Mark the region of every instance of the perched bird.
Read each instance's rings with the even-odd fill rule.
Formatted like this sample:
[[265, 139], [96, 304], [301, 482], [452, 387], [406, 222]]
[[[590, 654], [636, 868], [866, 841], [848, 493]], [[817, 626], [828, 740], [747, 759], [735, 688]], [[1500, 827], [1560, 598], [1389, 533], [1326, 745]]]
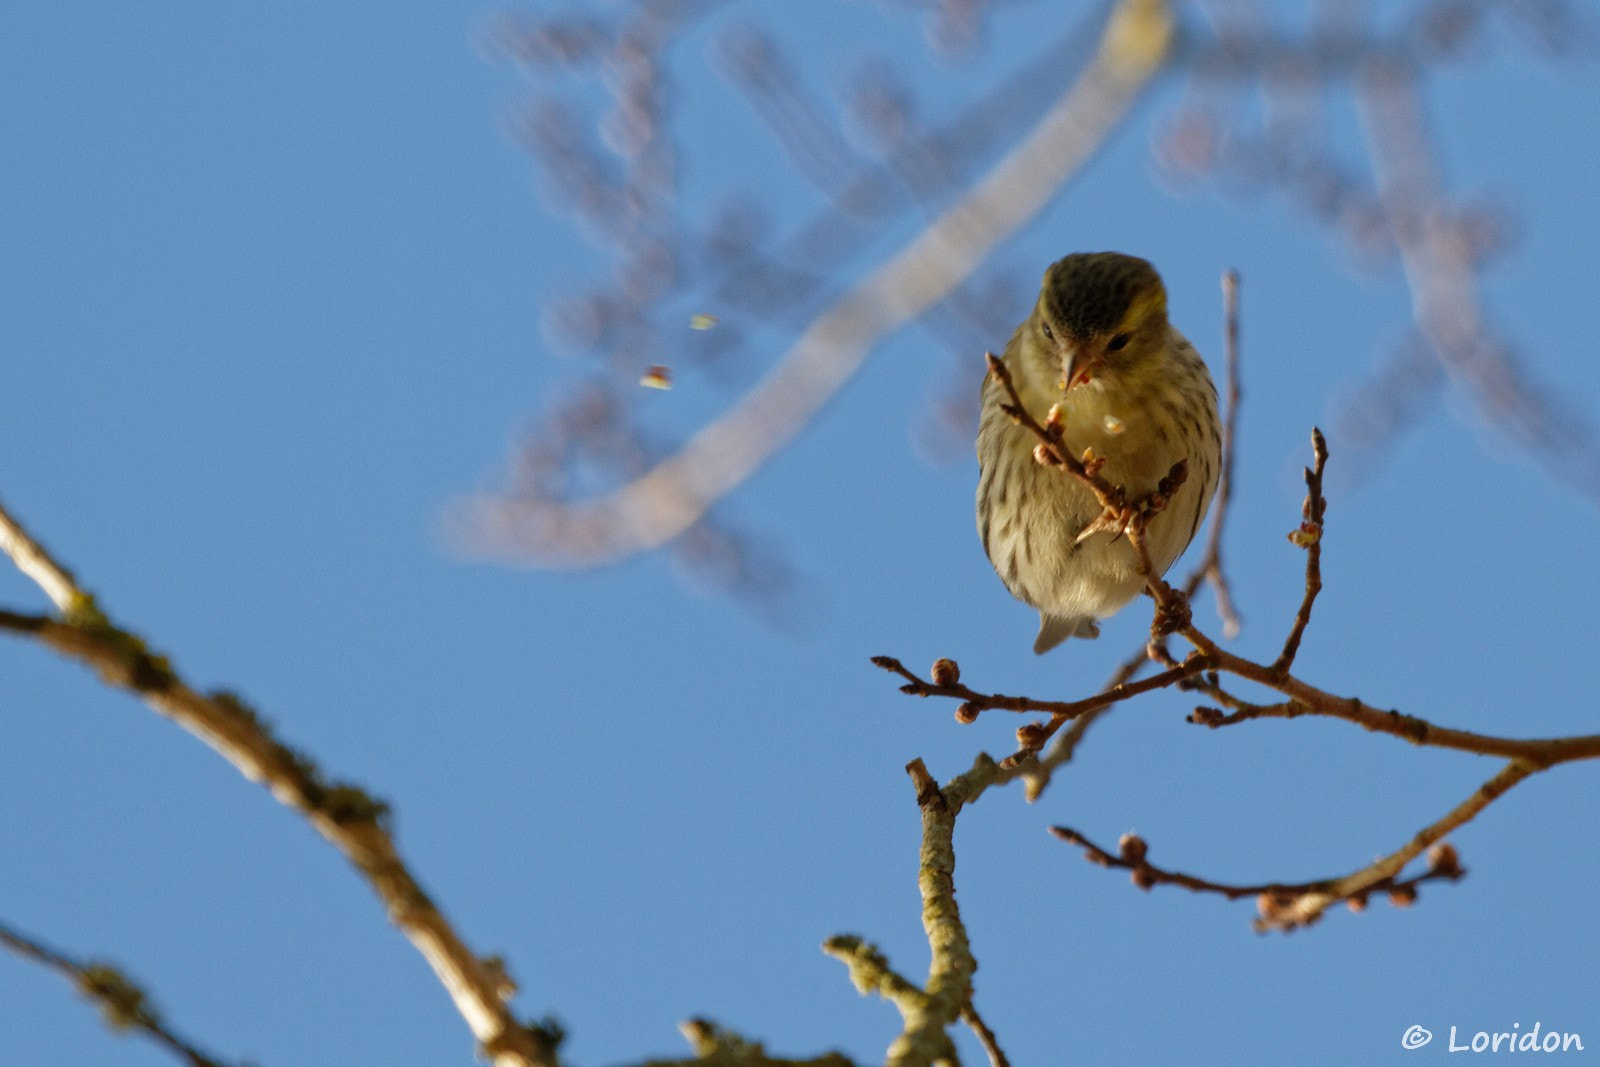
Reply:
[[[1067, 255], [1047, 269], [1037, 304], [1006, 345], [1003, 361], [1024, 407], [1042, 422], [1051, 406], [1058, 406], [1062, 446], [1080, 459], [1087, 448], [1105, 461], [1099, 475], [1135, 500], [1152, 492], [1180, 459], [1187, 461], [1187, 479], [1147, 526], [1147, 543], [1155, 571], [1163, 574], [1194, 538], [1208, 510], [1220, 469], [1221, 439], [1216, 390], [1204, 363], [1192, 344], [1168, 322], [1165, 286], [1155, 269], [1144, 259], [1108, 252]], [[1003, 383], [990, 374], [984, 381], [977, 449], [981, 472], [977, 492], [977, 525], [987, 556], [1013, 595], [1039, 611], [1042, 623], [1033, 650], [1041, 654], [1070, 637], [1097, 638], [1099, 621], [1123, 608], [1145, 586], [1127, 540], [1103, 524], [1084, 535], [1105, 510], [1090, 489], [1071, 474], [1035, 461], [1036, 435], [1001, 410], [1010, 399]]]

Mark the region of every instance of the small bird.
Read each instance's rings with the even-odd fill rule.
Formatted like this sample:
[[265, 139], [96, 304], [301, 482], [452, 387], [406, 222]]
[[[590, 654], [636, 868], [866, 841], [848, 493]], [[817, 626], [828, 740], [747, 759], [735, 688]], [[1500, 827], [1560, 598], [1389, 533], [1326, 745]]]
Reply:
[[[1079, 458], [1088, 450], [1105, 461], [1098, 473], [1133, 501], [1154, 491], [1176, 462], [1187, 460], [1187, 478], [1163, 508], [1149, 519], [1147, 542], [1155, 572], [1163, 574], [1193, 540], [1208, 510], [1220, 470], [1221, 438], [1216, 389], [1197, 350], [1168, 320], [1165, 284], [1149, 262], [1117, 252], [1071, 254], [1048, 267], [1037, 304], [1009, 340], [1002, 359], [1024, 407], [1042, 422], [1051, 406], [1058, 407], [1062, 446]], [[978, 530], [989, 559], [1012, 594], [1040, 612], [1041, 626], [1033, 650], [1042, 654], [1070, 637], [1097, 638], [1099, 621], [1119, 611], [1145, 587], [1132, 551], [1120, 532], [1097, 522], [1105, 510], [1090, 489], [1068, 472], [1035, 461], [1036, 435], [1001, 409], [1010, 399], [1003, 383], [988, 375], [983, 383], [977, 449], [981, 472], [976, 497]]]

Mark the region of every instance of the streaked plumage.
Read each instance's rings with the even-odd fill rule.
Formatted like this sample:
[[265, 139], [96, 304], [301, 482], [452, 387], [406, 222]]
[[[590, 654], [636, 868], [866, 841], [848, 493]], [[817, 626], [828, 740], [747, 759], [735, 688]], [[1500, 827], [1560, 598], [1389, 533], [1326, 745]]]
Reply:
[[[1059, 405], [1064, 446], [1080, 458], [1087, 447], [1106, 460], [1099, 473], [1133, 500], [1151, 492], [1179, 459], [1188, 461], [1188, 477], [1167, 506], [1150, 520], [1147, 534], [1153, 565], [1163, 573], [1191, 542], [1203, 521], [1216, 486], [1221, 448], [1216, 389], [1198, 352], [1167, 320], [1165, 287], [1153, 267], [1144, 260], [1115, 253], [1070, 254], [1047, 269], [1037, 305], [1008, 342], [1003, 359], [1024, 406], [1042, 421], [1052, 405]], [[1040, 612], [1041, 626], [1034, 648], [1041, 654], [1069, 637], [1098, 637], [1098, 622], [1124, 607], [1144, 587], [1126, 539], [1104, 531], [1077, 538], [1103, 511], [1092, 492], [1069, 473], [1034, 461], [1035, 436], [999, 409], [1009, 399], [1002, 384], [985, 377], [977, 448], [981, 471], [977, 494], [978, 531], [990, 560], [1012, 594]]]

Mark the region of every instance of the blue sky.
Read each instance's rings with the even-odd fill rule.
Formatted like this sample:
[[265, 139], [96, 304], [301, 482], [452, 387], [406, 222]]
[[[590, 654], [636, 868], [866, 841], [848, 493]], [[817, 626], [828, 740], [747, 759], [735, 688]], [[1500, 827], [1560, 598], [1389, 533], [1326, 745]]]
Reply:
[[[918, 669], [951, 655], [975, 687], [1064, 698], [1090, 693], [1145, 632], [1137, 608], [1108, 623], [1102, 640], [1032, 657], [1033, 618], [993, 577], [972, 529], [975, 464], [964, 444], [933, 465], [916, 449], [914, 428], [952, 373], [944, 345], [918, 326], [893, 335], [809, 431], [720, 509], [803, 576], [803, 627], [777, 630], [732, 599], [699, 591], [659, 555], [578, 573], [501, 568], [462, 557], [440, 532], [448, 502], [495, 479], [510, 443], [583, 368], [549, 353], [540, 311], [551, 298], [606, 276], [607, 259], [542, 203], [531, 162], [505, 131], [530, 86], [478, 46], [497, 9], [477, 3], [234, 6], [17, 3], [1, 9], [0, 498], [127, 624], [170, 653], [191, 682], [245, 693], [292, 743], [393, 802], [401, 847], [472, 945], [508, 956], [524, 1013], [560, 1015], [577, 1065], [684, 1054], [675, 1022], [708, 1014], [790, 1056], [837, 1048], [872, 1063], [899, 1027], [891, 1007], [859, 998], [818, 944], [839, 931], [865, 935], [915, 977], [927, 967], [915, 883], [918, 816], [903, 764], [917, 756], [942, 780], [1010, 747], [1016, 720], [993, 713], [963, 728], [947, 706], [904, 698], [867, 657], [891, 653]], [[1106, 842], [1137, 828], [1160, 863], [1237, 881], [1341, 874], [1397, 847], [1494, 773], [1490, 760], [1408, 747], [1339, 722], [1258, 723], [1207, 733], [1183, 723], [1189, 703], [1161, 693], [1111, 715], [1038, 805], [999, 790], [962, 815], [957, 837], [959, 899], [980, 961], [976, 1001], [1016, 1062], [1375, 1062], [1440, 1055], [1444, 1033], [1544, 1024], [1596, 1046], [1593, 810], [1600, 768], [1568, 765], [1527, 782], [1455, 837], [1471, 875], [1403, 912], [1383, 904], [1289, 937], [1251, 935], [1249, 905], [1134, 889], [1044, 833], [1063, 822]], [[110, 957], [148, 985], [174, 1025], [220, 1055], [278, 1065], [467, 1063], [472, 1043], [446, 997], [361, 881], [304, 824], [171, 724], [39, 648], [0, 642], [0, 917], [78, 954]], [[1308, 681], [1453, 726], [1528, 736], [1594, 732], [1597, 512], [1478, 421], [1467, 398], [1447, 389], [1355, 480], [1334, 432], [1324, 594], [1298, 667]], [[1270, 658], [1297, 603], [1303, 557], [1283, 537], [1298, 521], [1307, 440], [1406, 333], [1409, 304], [1394, 263], [1363, 267], [1282, 199], [1224, 182], [1175, 196], [1151, 175], [1149, 140], [1181, 95], [1167, 80], [1063, 197], [990, 263], [1017, 280], [1006, 317], [1021, 318], [1041, 267], [1071, 249], [1117, 248], [1153, 259], [1168, 279], [1174, 321], [1219, 365], [1221, 270], [1243, 272], [1246, 403], [1227, 555], [1247, 628], [1231, 648]], [[1600, 71], [1592, 59], [1550, 63], [1503, 31], [1433, 79], [1428, 96], [1452, 193], [1507, 208], [1516, 244], [1489, 269], [1485, 298], [1532, 374], [1579, 412], [1599, 414], [1593, 136]], [[887, 60], [940, 117], [1055, 30], [1049, 3], [1005, 5], [975, 63], [931, 59], [904, 10], [830, 2], [718, 15], [673, 53], [686, 202], [698, 211], [732, 188], [754, 189], [781, 234], [821, 205], [706, 60], [707, 42], [733, 18], [760, 19], [823, 94], [869, 57]], [[145, 1044], [108, 1034], [52, 975], [0, 955], [0, 1060], [38, 1065], [169, 1063]], [[678, 437], [732, 397], [729, 384], [690, 371], [649, 412]], [[731, 385], [752, 381], [787, 337], [781, 325], [757, 333]], [[0, 604], [43, 611], [44, 599], [20, 575], [0, 570]], [[914, 230], [910, 216], [843, 268], [857, 274]], [[1440, 1035], [1427, 1050], [1398, 1048], [1412, 1023]]]

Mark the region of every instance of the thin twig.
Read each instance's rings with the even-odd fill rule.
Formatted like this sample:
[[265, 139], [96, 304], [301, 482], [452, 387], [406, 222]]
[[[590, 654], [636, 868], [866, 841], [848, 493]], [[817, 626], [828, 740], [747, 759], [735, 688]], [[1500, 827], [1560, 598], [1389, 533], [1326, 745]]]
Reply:
[[768, 1053], [761, 1043], [751, 1040], [725, 1026], [704, 1018], [691, 1018], [680, 1023], [678, 1029], [689, 1044], [694, 1054], [692, 1059], [678, 1060], [665, 1060], [653, 1057], [639, 1067], [707, 1067], [714, 1064], [720, 1067], [856, 1067], [855, 1062], [837, 1051], [803, 1059], [776, 1057]]
[[[1540, 764], [1514, 759], [1443, 817], [1421, 830], [1401, 848], [1363, 869], [1341, 879], [1324, 894], [1309, 893], [1288, 901], [1262, 901], [1262, 914], [1256, 924], [1258, 929], [1273, 928], [1288, 929], [1313, 922], [1332, 904], [1340, 900], [1364, 900], [1364, 893], [1392, 881], [1410, 861], [1437, 843], [1441, 843], [1432, 855], [1432, 869], [1447, 878], [1449, 869], [1460, 867], [1454, 849], [1442, 844], [1448, 835], [1474, 818], [1490, 804], [1526, 778], [1544, 769]], [[1390, 896], [1396, 903], [1407, 904], [1415, 899], [1414, 887], [1410, 895]]]
[[[1115, 853], [1100, 846], [1075, 829], [1054, 825], [1049, 831], [1058, 838], [1083, 850], [1086, 859], [1099, 866], [1130, 871], [1131, 884], [1146, 891], [1158, 885], [1169, 885], [1233, 900], [1256, 897], [1260, 914], [1253, 924], [1259, 933], [1272, 929], [1289, 930], [1315, 922], [1330, 906], [1342, 902], [1351, 902], [1353, 910], [1362, 910], [1370, 893], [1387, 891], [1398, 906], [1415, 902], [1417, 886], [1430, 881], [1457, 881], [1466, 874], [1453, 847], [1444, 845], [1435, 850], [1430, 870], [1409, 879], [1399, 879], [1394, 875], [1415, 855], [1414, 851], [1390, 874], [1379, 874], [1380, 863], [1386, 871], [1391, 857], [1351, 875], [1301, 882], [1272, 882], [1253, 884], [1225, 883], [1157, 866], [1148, 861], [1146, 842], [1136, 835], [1124, 834]], [[1309, 899], [1315, 907], [1302, 904]]]
[[204, 1052], [166, 1025], [142, 988], [129, 979], [118, 969], [104, 962], [79, 960], [8, 927], [0, 925], [0, 944], [21, 957], [42, 964], [66, 978], [83, 996], [98, 1003], [108, 1024], [116, 1030], [141, 1032], [192, 1067], [224, 1067], [224, 1062]]
[[[1385, 891], [1398, 907], [1416, 902], [1418, 885], [1431, 881], [1457, 881], [1466, 874], [1456, 849], [1443, 840], [1524, 779], [1542, 769], [1539, 765], [1514, 759], [1448, 813], [1419, 832], [1400, 849], [1349, 875], [1303, 882], [1247, 884], [1223, 883], [1155, 866], [1149, 862], [1147, 842], [1133, 834], [1124, 835], [1115, 854], [1098, 845], [1074, 829], [1059, 826], [1050, 828], [1053, 835], [1084, 850], [1086, 859], [1101, 866], [1130, 870], [1132, 884], [1146, 891], [1156, 885], [1172, 885], [1233, 900], [1243, 897], [1256, 897], [1259, 915], [1253, 924], [1258, 931], [1277, 930], [1287, 931], [1317, 922], [1329, 907], [1344, 901], [1355, 911], [1363, 910], [1371, 893]], [[1399, 877], [1406, 865], [1429, 848], [1429, 870], [1407, 880]]]
[[971, 769], [941, 787], [918, 758], [905, 767], [915, 788], [922, 826], [918, 874], [924, 928], [932, 954], [927, 983], [922, 989], [893, 970], [881, 951], [853, 934], [828, 939], [823, 950], [847, 964], [853, 984], [862, 994], [877, 993], [895, 1006], [902, 1016], [903, 1030], [889, 1046], [887, 1062], [890, 1067], [907, 1067], [958, 1062], [948, 1028], [961, 1019], [974, 1029], [992, 1061], [1003, 1066], [1007, 1062], [995, 1038], [971, 1004], [972, 976], [977, 967], [955, 897], [953, 830], [958, 812], [990, 786], [1015, 778], [986, 755], [980, 755]]
[[[1051, 780], [1055, 771], [1072, 760], [1089, 729], [1100, 717], [1108, 713], [1114, 705], [1086, 712], [1072, 719], [1046, 752], [1024, 749], [1003, 762], [1016, 769], [1025, 782], [1025, 798], [1030, 804], [1039, 798]], [[1102, 688], [1104, 692], [1114, 690], [1132, 681], [1139, 671], [1151, 659], [1148, 647], [1120, 664]]]
[[1329, 456], [1326, 441], [1319, 429], [1313, 427], [1312, 438], [1314, 464], [1303, 471], [1308, 491], [1303, 507], [1303, 521], [1299, 528], [1289, 535], [1291, 541], [1307, 551], [1305, 591], [1282, 651], [1270, 668], [1275, 673], [1286, 674], [1291, 668], [1311, 616], [1313, 604], [1322, 587], [1320, 563], [1326, 501], [1322, 494], [1324, 469]]
[[[956, 713], [963, 721], [985, 707], [1050, 712], [1052, 721], [1023, 727], [1018, 733], [1024, 748], [1036, 750], [1066, 719], [1151, 690], [1173, 685], [1208, 671], [1227, 673], [1267, 686], [1290, 698], [1288, 705], [1255, 706], [1229, 698], [1242, 712], [1232, 717], [1201, 715], [1193, 720], [1211, 727], [1258, 718], [1311, 714], [1343, 719], [1417, 744], [1526, 761], [1542, 766], [1600, 757], [1600, 734], [1528, 739], [1482, 734], [1439, 726], [1415, 716], [1374, 708], [1355, 698], [1340, 697], [1299, 680], [1278, 664], [1292, 658], [1310, 618], [1311, 606], [1321, 585], [1319, 548], [1326, 503], [1320, 493], [1328, 448], [1320, 431], [1313, 429], [1314, 465], [1306, 471], [1308, 492], [1300, 534], [1308, 552], [1307, 587], [1283, 655], [1272, 665], [1264, 665], [1227, 652], [1192, 624], [1186, 597], [1153, 571], [1145, 539], [1146, 516], [1153, 509], [1144, 501], [1125, 506], [1126, 532], [1137, 565], [1157, 606], [1151, 634], [1158, 639], [1167, 632], [1181, 632], [1197, 652], [1161, 674], [1078, 702], [980, 694], [963, 685], [936, 686], [922, 681], [890, 657], [877, 657], [874, 662], [905, 677], [911, 684], [901, 690], [915, 695], [956, 697], [970, 703]], [[1056, 436], [1016, 402], [1014, 417], [1040, 437], [1044, 456], [1088, 484], [1108, 507], [1117, 502], [1119, 490], [1079, 464], [1057, 442]], [[991, 359], [991, 367], [1015, 396], [1002, 362]], [[1222, 691], [1214, 682], [1204, 682], [1211, 692]]]
[[[1569, 762], [1600, 758], [1600, 734], [1542, 738], [1518, 738], [1477, 733], [1440, 726], [1413, 715], [1373, 707], [1358, 699], [1336, 696], [1291, 676], [1279, 676], [1270, 668], [1228, 653], [1193, 628], [1184, 635], [1198, 645], [1214, 669], [1265, 685], [1291, 698], [1291, 704], [1262, 706], [1239, 714], [1237, 721], [1264, 718], [1290, 718], [1305, 714], [1336, 718], [1357, 724], [1371, 731], [1398, 737], [1417, 745], [1522, 760], [1543, 767]], [[1201, 725], [1228, 725], [1208, 722]]]
[[974, 1033], [987, 1054], [992, 1067], [1010, 1067], [1008, 1059], [999, 1045], [996, 1036], [969, 1001], [962, 1013], [962, 1019]]
[[[1239, 272], [1229, 269], [1222, 276], [1225, 326], [1225, 367], [1224, 414], [1220, 468], [1207, 546], [1197, 571], [1212, 587], [1225, 638], [1232, 639], [1240, 632], [1242, 623], [1224, 570], [1222, 554], [1222, 533], [1232, 496], [1239, 410], [1242, 397], [1239, 357], [1240, 316], [1239, 311]], [[1192, 598], [1195, 591], [1186, 584], [1185, 593]]]
[[[1137, 682], [1117, 684], [1093, 696], [1076, 701], [1045, 701], [1027, 697], [980, 693], [956, 680], [942, 685], [922, 679], [891, 656], [874, 656], [871, 661], [874, 665], [907, 679], [900, 692], [921, 697], [936, 696], [962, 699], [963, 703], [957, 712], [958, 720], [970, 724], [982, 711], [991, 709], [1018, 712], [1048, 712], [1064, 722], [1145, 692], [1166, 687], [1207, 668], [1206, 659], [1198, 655], [1161, 673]], [[953, 661], [945, 660], [941, 663], [953, 665]]]

